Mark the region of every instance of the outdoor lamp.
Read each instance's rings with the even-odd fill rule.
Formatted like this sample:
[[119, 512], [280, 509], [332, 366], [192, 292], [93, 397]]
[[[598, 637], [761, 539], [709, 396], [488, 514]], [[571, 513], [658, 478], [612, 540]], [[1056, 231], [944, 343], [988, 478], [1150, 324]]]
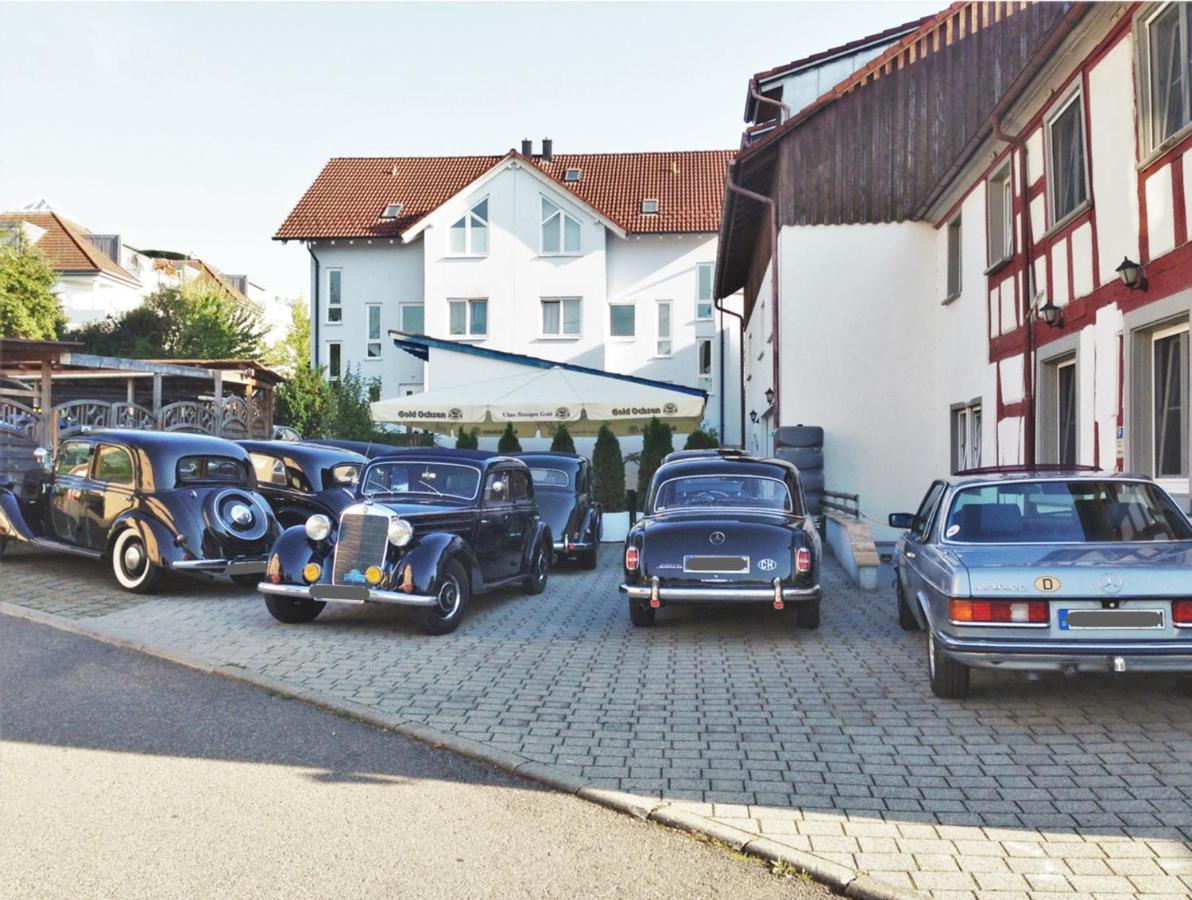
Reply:
[[765, 398], [768, 405], [772, 405], [774, 400], [775, 393], [772, 388], [768, 388], [764, 393]]
[[1049, 299], [1048, 302], [1039, 309], [1039, 313], [1043, 320], [1049, 327], [1054, 328], [1061, 327], [1063, 323], [1063, 317], [1062, 310]]
[[759, 418], [758, 413], [754, 410], [749, 411], [749, 417], [751, 422], [756, 424]]
[[1130, 290], [1145, 289], [1146, 285], [1145, 273], [1141, 265], [1132, 261], [1129, 257], [1124, 257], [1122, 262], [1115, 270], [1119, 275], [1124, 285]]

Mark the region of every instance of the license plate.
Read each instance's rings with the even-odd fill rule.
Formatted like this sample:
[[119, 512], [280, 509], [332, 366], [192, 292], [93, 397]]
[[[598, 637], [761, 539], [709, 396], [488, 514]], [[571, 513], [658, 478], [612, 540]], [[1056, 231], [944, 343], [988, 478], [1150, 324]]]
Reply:
[[259, 574], [264, 573], [267, 563], [263, 560], [253, 560], [251, 561], [234, 561], [228, 564], [226, 571], [228, 575], [253, 574]]
[[317, 600], [328, 600], [344, 602], [363, 603], [367, 600], [369, 592], [366, 587], [350, 585], [320, 585], [312, 586], [311, 593], [312, 597]]
[[1105, 629], [1140, 629], [1151, 630], [1164, 628], [1164, 614], [1162, 609], [1085, 609], [1077, 610], [1059, 609], [1058, 623], [1060, 630]]
[[695, 573], [717, 573], [721, 574], [748, 573], [750, 568], [750, 562], [748, 557], [738, 556], [685, 556], [684, 561], [684, 571]]

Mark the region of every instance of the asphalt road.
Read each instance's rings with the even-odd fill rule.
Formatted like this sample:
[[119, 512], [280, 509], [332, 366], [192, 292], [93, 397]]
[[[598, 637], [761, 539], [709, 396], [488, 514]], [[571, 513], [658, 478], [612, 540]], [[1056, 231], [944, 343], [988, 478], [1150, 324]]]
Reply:
[[18, 619], [0, 618], [0, 897], [356, 897], [365, 896], [470, 897], [828, 897], [828, 891], [693, 839], [537, 786], [416, 742], [261, 690]]

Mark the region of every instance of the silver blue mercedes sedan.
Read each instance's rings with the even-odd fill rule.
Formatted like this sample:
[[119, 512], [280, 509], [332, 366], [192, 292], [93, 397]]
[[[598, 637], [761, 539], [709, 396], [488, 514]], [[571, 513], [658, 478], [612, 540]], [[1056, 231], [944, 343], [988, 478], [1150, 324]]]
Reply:
[[894, 513], [889, 525], [906, 530], [898, 542], [895, 566], [899, 623], [903, 629], [927, 631], [927, 663], [932, 691], [943, 699], [967, 696], [971, 667], [1028, 671], [1192, 671], [1192, 522], [1162, 488], [1146, 477], [1088, 471], [977, 470], [933, 482], [915, 513]]

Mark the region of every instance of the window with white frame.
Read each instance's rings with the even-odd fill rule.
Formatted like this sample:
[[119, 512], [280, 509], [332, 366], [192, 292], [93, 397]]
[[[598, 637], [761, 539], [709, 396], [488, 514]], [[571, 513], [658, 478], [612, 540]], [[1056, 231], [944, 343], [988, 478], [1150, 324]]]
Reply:
[[946, 231], [947, 272], [946, 281], [946, 300], [950, 300], [959, 296], [961, 289], [961, 216], [957, 215], [947, 224]]
[[1141, 61], [1140, 71], [1147, 84], [1142, 92], [1145, 98], [1146, 137], [1150, 150], [1158, 147], [1192, 121], [1192, 98], [1189, 81], [1192, 70], [1192, 44], [1189, 33], [1192, 25], [1192, 7], [1184, 3], [1171, 3], [1160, 6], [1144, 20], [1140, 37]]
[[1189, 474], [1189, 327], [1187, 321], [1177, 325], [1155, 331], [1151, 336], [1151, 384], [1153, 391], [1152, 437], [1153, 475], [1159, 479], [1187, 479]]
[[951, 408], [951, 465], [953, 473], [979, 467], [981, 463], [982, 421], [981, 403], [977, 400], [967, 404], [957, 404]]
[[453, 299], [448, 301], [449, 311], [449, 334], [453, 336], [476, 337], [483, 337], [487, 335], [487, 299]]
[[556, 204], [545, 197], [541, 197], [541, 253], [546, 254], [575, 254], [581, 251], [581, 230], [579, 221], [564, 211]]
[[341, 377], [342, 371], [342, 349], [341, 342], [329, 342], [327, 346], [328, 348], [328, 376], [330, 380], [337, 380]]
[[326, 321], [329, 324], [338, 324], [342, 322], [343, 311], [342, 306], [342, 269], [328, 269]]
[[698, 339], [697, 344], [697, 369], [698, 385], [705, 390], [710, 390], [713, 379], [713, 343], [711, 339]]
[[656, 301], [656, 326], [656, 355], [662, 357], [670, 356], [672, 352], [672, 336], [673, 332], [672, 321], [672, 302], [668, 300]]
[[1048, 192], [1050, 196], [1052, 224], [1059, 223], [1081, 207], [1088, 199], [1086, 156], [1082, 95], [1078, 89], [1048, 118], [1047, 131], [1049, 150]]
[[577, 297], [568, 298], [542, 298], [541, 303], [541, 335], [549, 337], [578, 337], [581, 333], [581, 299]]
[[1076, 465], [1078, 454], [1078, 374], [1077, 356], [1074, 352], [1044, 361], [1040, 368], [1038, 423], [1039, 427], [1039, 453], [1041, 462], [1062, 465]]
[[381, 331], [381, 303], [368, 303], [366, 307], [367, 334], [366, 339], [366, 359], [374, 360], [380, 359], [382, 354]]
[[992, 267], [1012, 257], [1013, 253], [1013, 188], [1011, 164], [1008, 160], [1003, 167], [990, 177], [987, 183], [987, 213], [988, 265]]
[[424, 303], [405, 303], [400, 305], [400, 330], [412, 334], [425, 334], [425, 328]]
[[636, 310], [634, 302], [610, 303], [609, 333], [610, 337], [621, 338], [634, 338], [636, 333], [636, 325], [635, 316]]
[[449, 230], [449, 244], [451, 254], [464, 256], [473, 255], [486, 255], [489, 249], [488, 228], [488, 199], [486, 198], [473, 205], [462, 217], [452, 224]]
[[713, 281], [714, 263], [702, 263], [697, 266], [697, 290], [696, 319], [706, 319], [713, 318]]

